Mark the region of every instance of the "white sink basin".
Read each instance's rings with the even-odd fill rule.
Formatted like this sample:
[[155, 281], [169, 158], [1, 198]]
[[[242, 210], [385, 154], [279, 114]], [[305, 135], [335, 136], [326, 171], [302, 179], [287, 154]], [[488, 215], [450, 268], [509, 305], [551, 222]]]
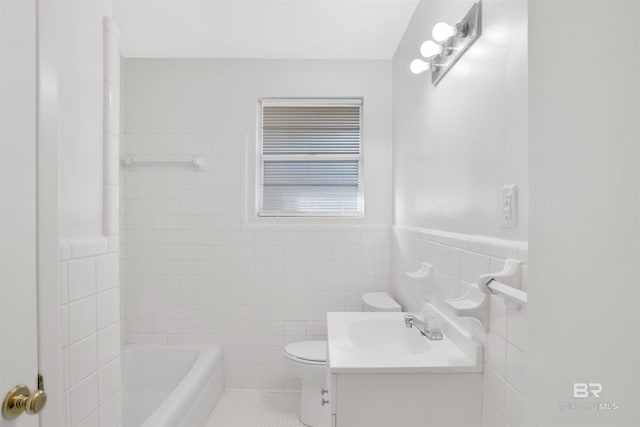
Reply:
[[467, 342], [462, 342], [456, 337], [460, 345], [456, 345], [445, 332], [444, 340], [432, 341], [423, 336], [416, 328], [405, 328], [404, 313], [328, 313], [328, 329], [329, 367], [334, 372], [375, 372], [384, 373], [417, 372], [480, 372], [482, 367], [482, 348], [473, 338], [466, 338]]
[[361, 352], [375, 354], [379, 357], [396, 357], [400, 354], [426, 354], [430, 349], [429, 340], [425, 338], [414, 328], [410, 329], [401, 324], [395, 319], [369, 319], [357, 320], [349, 325], [349, 337], [351, 344]]

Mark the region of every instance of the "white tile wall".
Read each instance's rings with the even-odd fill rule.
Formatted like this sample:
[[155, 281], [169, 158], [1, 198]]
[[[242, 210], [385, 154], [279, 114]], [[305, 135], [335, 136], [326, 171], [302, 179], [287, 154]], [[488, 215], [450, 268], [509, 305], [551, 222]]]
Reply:
[[118, 167], [120, 95], [118, 28], [108, 16], [103, 18], [103, 76], [104, 82], [103, 115], [103, 168], [102, 172], [103, 190], [103, 236], [78, 237], [63, 240], [60, 245], [62, 355], [64, 427], [89, 426], [116, 427], [121, 425], [120, 316], [118, 213]]
[[71, 302], [95, 294], [96, 287], [95, 272], [95, 258], [93, 257], [74, 259], [68, 263], [68, 295]]
[[64, 402], [65, 427], [87, 426], [116, 427], [121, 424], [120, 361], [120, 313], [117, 238], [96, 237], [91, 239], [64, 241], [61, 246], [61, 310]]
[[297, 380], [288, 370], [283, 353], [286, 342], [326, 337], [326, 311], [361, 310], [361, 295], [367, 291], [386, 290], [388, 286], [389, 246], [388, 227], [273, 225], [245, 225], [246, 136], [212, 137], [192, 135], [125, 135], [122, 153], [142, 158], [189, 158], [194, 154], [205, 156], [206, 170], [202, 172], [176, 168], [141, 168], [136, 171], [124, 171], [122, 178], [122, 275], [126, 338], [128, 343], [220, 343], [224, 348], [226, 381], [229, 387], [268, 389], [298, 388]]
[[[408, 311], [422, 312], [426, 297], [444, 310], [448, 309], [443, 303], [443, 299], [462, 296], [469, 285], [481, 274], [502, 270], [505, 258], [519, 259], [523, 262], [522, 277], [522, 289], [527, 290], [528, 248], [526, 243], [422, 229], [403, 227], [393, 227], [391, 245], [392, 267], [392, 292]], [[519, 309], [497, 296], [490, 296], [490, 329], [487, 335], [475, 320], [460, 319], [460, 325], [466, 328], [485, 344], [485, 354], [483, 396], [483, 417], [482, 422], [484, 427], [521, 426], [523, 422], [523, 399], [525, 388], [524, 380], [526, 308]], [[404, 273], [417, 270], [422, 262], [428, 262], [434, 266], [434, 276], [427, 288], [406, 278]]]

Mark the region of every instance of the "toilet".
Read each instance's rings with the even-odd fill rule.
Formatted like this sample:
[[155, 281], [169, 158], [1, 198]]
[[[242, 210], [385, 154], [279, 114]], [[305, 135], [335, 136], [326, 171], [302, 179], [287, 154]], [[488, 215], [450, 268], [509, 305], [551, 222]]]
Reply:
[[[311, 427], [327, 427], [329, 418], [327, 406], [322, 406], [323, 393], [326, 388], [327, 340], [311, 340], [292, 343], [286, 346], [284, 353], [294, 373], [301, 381], [302, 388], [301, 395], [301, 404], [299, 416], [301, 423]], [[374, 312], [401, 312], [401, 307], [387, 292], [374, 292], [363, 295], [363, 311]]]
[[398, 312], [402, 311], [401, 306], [386, 292], [371, 292], [363, 295], [363, 311], [368, 312]]

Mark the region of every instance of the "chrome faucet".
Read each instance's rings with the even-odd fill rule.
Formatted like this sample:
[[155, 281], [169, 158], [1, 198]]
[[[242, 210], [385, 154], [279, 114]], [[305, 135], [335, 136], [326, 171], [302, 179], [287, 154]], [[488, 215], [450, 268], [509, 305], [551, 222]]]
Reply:
[[415, 327], [423, 335], [430, 340], [443, 340], [443, 335], [439, 327], [430, 325], [431, 322], [427, 320], [422, 320], [416, 316], [411, 314], [405, 314], [404, 318], [405, 324], [407, 328]]

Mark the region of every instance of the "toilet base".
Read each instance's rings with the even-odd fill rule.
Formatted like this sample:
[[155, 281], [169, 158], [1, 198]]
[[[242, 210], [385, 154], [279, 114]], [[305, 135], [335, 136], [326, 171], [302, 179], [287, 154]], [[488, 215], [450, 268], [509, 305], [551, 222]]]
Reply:
[[299, 418], [302, 423], [310, 427], [328, 427], [330, 423], [330, 406], [321, 404], [322, 398], [329, 399], [327, 395], [323, 396], [320, 391], [326, 388], [326, 364], [309, 364], [294, 360], [288, 359], [293, 372], [301, 380], [301, 397]]

